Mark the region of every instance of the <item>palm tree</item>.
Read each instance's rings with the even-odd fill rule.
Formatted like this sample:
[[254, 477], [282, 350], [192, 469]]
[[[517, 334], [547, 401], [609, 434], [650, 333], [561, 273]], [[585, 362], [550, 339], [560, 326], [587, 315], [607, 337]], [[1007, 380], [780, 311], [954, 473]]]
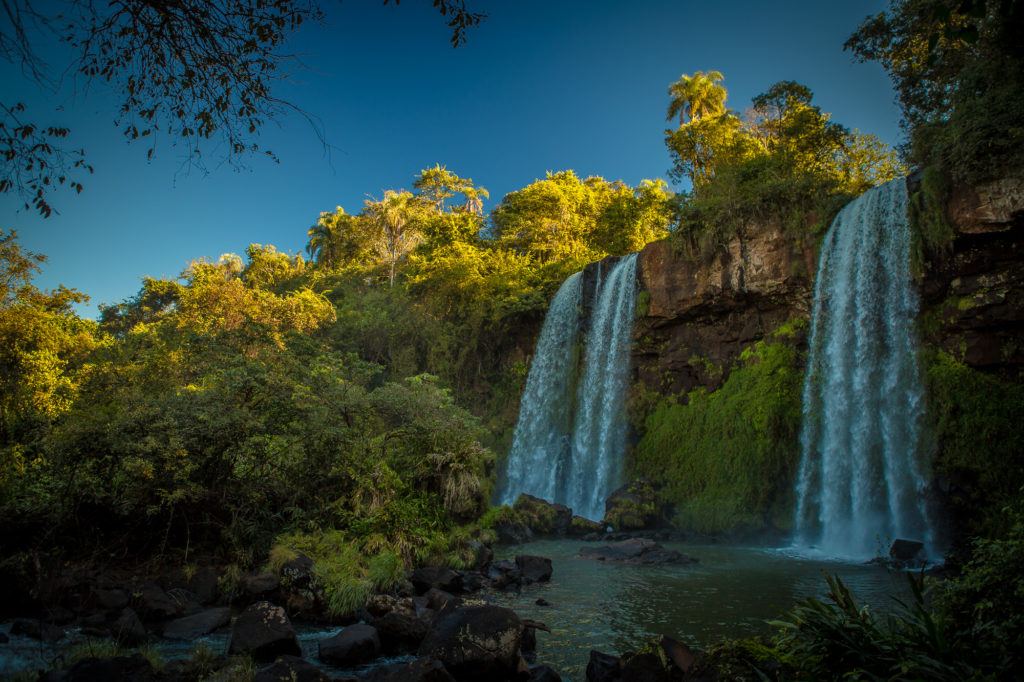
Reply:
[[668, 89], [670, 100], [667, 115], [668, 121], [678, 116], [680, 128], [685, 122], [688, 115], [691, 123], [707, 116], [721, 115], [725, 110], [727, 91], [720, 83], [724, 78], [720, 71], [697, 72], [691, 76], [686, 74], [681, 75], [680, 79], [670, 85]]
[[364, 211], [375, 227], [375, 233], [372, 240], [373, 248], [389, 267], [389, 283], [393, 288], [398, 262], [422, 241], [423, 235], [421, 228], [422, 200], [410, 192], [387, 190], [380, 201], [366, 200]]

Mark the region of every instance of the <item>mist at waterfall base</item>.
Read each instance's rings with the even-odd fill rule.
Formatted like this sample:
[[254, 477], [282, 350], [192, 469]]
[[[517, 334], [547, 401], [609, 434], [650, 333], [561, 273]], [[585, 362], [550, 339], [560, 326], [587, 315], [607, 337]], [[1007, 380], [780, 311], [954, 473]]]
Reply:
[[902, 178], [870, 190], [844, 207], [834, 220], [822, 244], [817, 271], [803, 399], [802, 452], [796, 491], [795, 544], [833, 556], [860, 559], [884, 555], [892, 539], [904, 538], [924, 541], [928, 554], [934, 556], [933, 540], [924, 499], [925, 483], [919, 465], [924, 396], [914, 325], [919, 305], [910, 270], [910, 229], [907, 216], [907, 188]]
[[592, 519], [602, 519], [605, 499], [620, 482], [626, 442], [625, 397], [630, 369], [629, 354], [635, 310], [636, 278], [636, 253], [619, 259], [602, 273], [603, 263], [598, 264], [592, 306], [585, 329], [582, 312], [584, 294], [582, 273], [571, 275], [560, 287], [547, 314], [534, 353], [507, 462], [502, 501], [511, 504], [522, 492], [566, 505], [577, 514]]

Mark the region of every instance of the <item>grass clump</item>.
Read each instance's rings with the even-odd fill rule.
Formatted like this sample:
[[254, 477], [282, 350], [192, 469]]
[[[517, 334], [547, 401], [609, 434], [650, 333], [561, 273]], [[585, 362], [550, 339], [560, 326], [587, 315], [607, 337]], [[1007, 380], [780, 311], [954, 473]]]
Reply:
[[663, 500], [676, 506], [676, 523], [682, 527], [706, 533], [755, 531], [773, 527], [784, 528], [791, 522], [792, 482], [799, 456], [802, 373], [797, 349], [773, 339], [748, 347], [723, 385], [713, 393], [701, 388], [690, 393], [684, 402], [669, 398], [662, 400], [646, 420], [644, 433], [633, 454], [632, 473], [646, 478], [660, 488]]

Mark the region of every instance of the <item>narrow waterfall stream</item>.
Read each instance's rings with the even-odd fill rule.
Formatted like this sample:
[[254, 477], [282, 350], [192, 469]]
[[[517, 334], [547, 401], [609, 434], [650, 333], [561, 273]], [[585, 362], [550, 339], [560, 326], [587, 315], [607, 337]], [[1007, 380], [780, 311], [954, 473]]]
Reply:
[[841, 210], [822, 243], [815, 287], [808, 362], [803, 399], [802, 456], [797, 485], [796, 542], [838, 556], [865, 558], [882, 554], [895, 537], [931, 542], [930, 531], [923, 497], [924, 481], [918, 465], [920, 425], [925, 404], [914, 326], [918, 303], [910, 272], [910, 231], [907, 216], [907, 188], [902, 177], [864, 193]]
[[593, 304], [583, 344], [583, 359], [579, 358], [582, 322], [580, 318], [583, 294], [581, 272], [571, 276], [562, 284], [547, 314], [537, 345], [521, 401], [520, 412], [507, 462], [503, 501], [510, 504], [523, 492], [566, 505], [582, 516], [598, 520], [603, 516], [605, 499], [619, 482], [626, 436], [625, 395], [629, 372], [629, 353], [635, 309], [636, 277], [636, 254], [631, 254], [615, 262], [607, 273], [599, 274], [593, 294]]

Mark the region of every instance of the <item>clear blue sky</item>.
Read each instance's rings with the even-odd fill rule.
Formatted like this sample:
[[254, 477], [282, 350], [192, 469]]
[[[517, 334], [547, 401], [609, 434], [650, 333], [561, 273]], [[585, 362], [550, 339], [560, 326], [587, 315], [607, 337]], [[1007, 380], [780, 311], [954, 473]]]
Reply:
[[884, 9], [885, 2], [720, 2], [576, 0], [469, 0], [490, 16], [459, 50], [450, 48], [447, 29], [425, 0], [404, 0], [400, 7], [383, 7], [375, 0], [326, 1], [327, 25], [305, 28], [290, 48], [303, 54], [307, 69], [297, 72], [281, 93], [321, 120], [333, 150], [328, 157], [303, 119], [292, 116], [264, 130], [264, 142], [280, 155], [280, 165], [254, 158], [248, 170], [237, 172], [227, 167], [182, 175], [176, 150], [163, 143], [154, 162], [145, 162], [145, 148], [127, 145], [112, 125], [116, 98], [99, 87], [84, 95], [42, 98], [10, 68], [0, 69], [4, 96], [27, 101], [34, 108], [62, 106], [52, 119], [71, 126], [96, 169], [81, 196], [57, 195], [53, 202], [62, 213], [44, 221], [9, 197], [0, 199], [4, 227], [17, 229], [25, 246], [50, 256], [39, 284], [74, 286], [93, 297], [81, 312], [94, 315], [96, 304], [116, 302], [137, 292], [142, 275], [176, 276], [192, 258], [242, 251], [250, 242], [271, 243], [288, 252], [304, 249], [306, 230], [320, 212], [340, 205], [355, 213], [368, 195], [380, 196], [385, 188], [410, 187], [416, 171], [439, 162], [491, 189], [490, 209], [503, 195], [553, 170], [567, 169], [635, 183], [646, 177], [664, 177], [670, 162], [663, 143], [667, 85], [682, 73], [712, 69], [724, 72], [732, 109], [744, 110], [753, 97], [778, 80], [796, 80], [813, 88], [817, 102], [839, 122], [899, 143], [898, 113], [888, 79], [876, 64], [856, 64], [841, 45], [864, 17]]

